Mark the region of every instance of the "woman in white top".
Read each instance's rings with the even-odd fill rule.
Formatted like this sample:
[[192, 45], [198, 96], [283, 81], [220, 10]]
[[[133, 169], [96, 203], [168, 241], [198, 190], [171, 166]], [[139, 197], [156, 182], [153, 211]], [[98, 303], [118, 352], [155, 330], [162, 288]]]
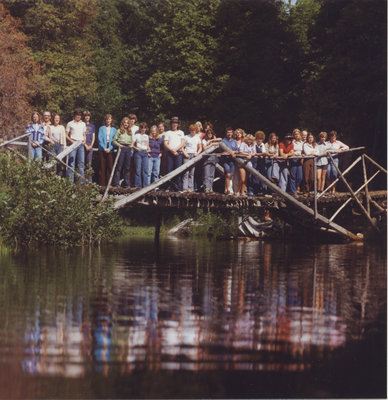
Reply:
[[[184, 132], [180, 130], [179, 117], [172, 117], [170, 123], [170, 130], [167, 131], [164, 136], [164, 146], [166, 150], [166, 170], [167, 174], [171, 172], [181, 166], [183, 162], [183, 158], [182, 149], [185, 143]], [[182, 191], [182, 179], [180, 175], [172, 179], [168, 189]]]
[[[241, 143], [239, 153], [241, 155], [246, 156], [245, 163], [252, 166], [251, 160], [252, 156], [256, 153], [255, 139], [253, 135], [247, 134], [243, 143]], [[248, 177], [245, 168], [237, 167], [239, 177], [237, 190], [236, 194], [242, 196], [246, 194], [245, 192], [247, 183], [247, 179]]]
[[326, 174], [328, 166], [328, 160], [325, 156], [330, 145], [326, 142], [327, 136], [327, 132], [320, 132], [319, 136], [319, 140], [317, 144], [318, 152], [318, 157], [316, 162], [317, 170], [317, 190], [319, 194], [324, 190]]
[[[59, 114], [54, 114], [53, 121], [53, 125], [50, 126], [51, 139], [53, 142], [52, 154], [57, 155], [63, 151], [66, 146], [66, 138], [65, 127], [60, 124], [61, 118]], [[59, 176], [63, 176], [63, 169], [62, 164], [58, 162], [57, 165], [57, 173]]]
[[[309, 191], [313, 188], [314, 184], [314, 158], [308, 158], [303, 160], [303, 174], [304, 184], [305, 196], [309, 196]], [[317, 156], [319, 151], [314, 136], [310, 131], [307, 136], [306, 141], [303, 145], [303, 149], [302, 153], [306, 156]]]
[[299, 129], [293, 129], [293, 141], [292, 141], [294, 148], [294, 156], [299, 158], [292, 158], [289, 160], [290, 178], [289, 176], [290, 188], [290, 194], [296, 194], [298, 188], [301, 184], [303, 177], [302, 161], [300, 157], [302, 156], [303, 144], [301, 133]]
[[133, 143], [133, 147], [135, 151], [134, 155], [135, 171], [135, 178], [134, 183], [135, 187], [139, 188], [144, 187], [148, 184], [149, 156], [150, 152], [148, 130], [148, 126], [146, 122], [141, 122], [139, 125], [139, 131], [134, 136]]
[[[202, 151], [201, 144], [201, 139], [197, 132], [197, 128], [196, 124], [192, 124], [189, 128], [189, 135], [185, 135], [185, 145], [182, 150], [183, 156], [184, 156], [183, 163], [186, 163], [190, 160], [198, 155]], [[195, 165], [186, 170], [183, 175], [183, 180], [182, 185], [183, 191], [187, 191], [190, 192], [194, 191], [194, 183]]]

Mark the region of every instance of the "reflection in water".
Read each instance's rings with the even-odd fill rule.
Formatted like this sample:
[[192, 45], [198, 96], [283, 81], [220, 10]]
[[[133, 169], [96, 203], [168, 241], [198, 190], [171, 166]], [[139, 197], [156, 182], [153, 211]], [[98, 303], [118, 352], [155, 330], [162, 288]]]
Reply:
[[1, 312], [4, 316], [0, 329], [0, 362], [17, 362], [26, 374], [51, 376], [80, 377], [95, 371], [105, 375], [113, 371], [125, 374], [137, 369], [150, 370], [221, 370], [294, 371], [309, 370], [316, 360], [329, 359], [333, 350], [363, 337], [366, 325], [377, 321], [384, 310], [386, 291], [385, 258], [375, 249], [369, 252], [365, 245], [322, 245], [308, 248], [295, 245], [272, 244], [260, 242], [234, 242], [212, 243], [183, 240], [164, 240], [156, 250], [151, 242], [133, 240], [107, 249], [58, 254], [48, 251], [1, 258]]

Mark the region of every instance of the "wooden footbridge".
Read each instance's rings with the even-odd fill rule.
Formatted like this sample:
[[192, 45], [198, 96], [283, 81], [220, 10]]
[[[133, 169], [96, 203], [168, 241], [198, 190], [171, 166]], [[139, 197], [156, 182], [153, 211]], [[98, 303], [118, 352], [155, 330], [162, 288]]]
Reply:
[[[357, 208], [357, 212], [362, 214], [369, 225], [376, 232], [380, 231], [376, 216], [386, 218], [387, 208], [387, 190], [369, 191], [369, 184], [382, 172], [387, 174], [387, 170], [377, 163], [366, 154], [361, 154], [346, 170], [340, 171], [336, 166], [339, 177], [321, 193], [317, 193], [315, 172], [314, 191], [308, 197], [300, 196], [295, 197], [285, 192], [259, 172], [245, 163], [243, 158], [236, 157], [235, 161], [238, 166], [242, 167], [266, 185], [271, 190], [272, 195], [246, 196], [226, 195], [218, 193], [187, 193], [167, 191], [162, 190], [163, 186], [174, 178], [212, 153], [217, 147], [213, 147], [208, 149], [170, 173], [144, 188], [140, 189], [134, 189], [110, 188], [111, 180], [101, 196], [101, 201], [105, 201], [108, 196], [114, 201], [114, 208], [119, 209], [125, 207], [147, 207], [185, 209], [195, 209], [200, 208], [209, 210], [216, 209], [245, 210], [261, 209], [280, 210], [284, 213], [297, 214], [300, 223], [314, 230], [333, 233], [349, 240], [363, 240], [363, 234], [355, 233], [333, 221], [348, 204]], [[362, 166], [363, 183], [357, 190], [353, 190], [346, 178], [347, 174], [358, 165]], [[70, 168], [63, 160], [67, 155], [82, 143], [76, 142], [59, 155], [53, 157], [53, 161], [45, 164], [45, 168], [52, 168], [58, 161]], [[28, 135], [22, 136], [0, 144], [0, 146], [18, 152], [10, 146], [26, 144], [18, 141]], [[338, 181], [342, 181], [348, 192], [332, 194], [327, 193]], [[368, 178], [366, 165], [367, 161], [376, 170]], [[221, 142], [219, 146], [223, 152], [230, 150]], [[347, 151], [361, 151], [365, 148], [359, 147]], [[217, 169], [223, 173], [222, 167], [217, 164]], [[316, 156], [314, 160], [314, 171], [316, 171]], [[331, 216], [326, 215], [334, 209]], [[330, 153], [328, 157], [332, 159]]]

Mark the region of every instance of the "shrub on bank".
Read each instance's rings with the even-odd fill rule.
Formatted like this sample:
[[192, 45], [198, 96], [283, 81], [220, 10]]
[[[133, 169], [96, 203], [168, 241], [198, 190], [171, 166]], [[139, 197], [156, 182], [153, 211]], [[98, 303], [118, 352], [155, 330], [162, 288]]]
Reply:
[[59, 246], [88, 245], [111, 239], [121, 233], [121, 223], [110, 201], [100, 203], [96, 201], [96, 197], [99, 192], [97, 186], [91, 184], [77, 185], [58, 177], [53, 170], [43, 169], [39, 161], [21, 161], [14, 156], [3, 152], [0, 156], [0, 234], [5, 243], [26, 246], [45, 244]]

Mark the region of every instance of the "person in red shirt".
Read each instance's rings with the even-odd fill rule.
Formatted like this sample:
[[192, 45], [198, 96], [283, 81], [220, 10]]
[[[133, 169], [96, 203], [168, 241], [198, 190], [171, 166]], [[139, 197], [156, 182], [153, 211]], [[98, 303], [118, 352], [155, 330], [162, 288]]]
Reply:
[[288, 190], [287, 189], [288, 180], [289, 174], [289, 163], [288, 158], [293, 156], [294, 152], [294, 146], [292, 142], [292, 135], [288, 133], [284, 136], [284, 140], [279, 144], [279, 152], [280, 156], [278, 160], [280, 168], [279, 187], [284, 191]]

